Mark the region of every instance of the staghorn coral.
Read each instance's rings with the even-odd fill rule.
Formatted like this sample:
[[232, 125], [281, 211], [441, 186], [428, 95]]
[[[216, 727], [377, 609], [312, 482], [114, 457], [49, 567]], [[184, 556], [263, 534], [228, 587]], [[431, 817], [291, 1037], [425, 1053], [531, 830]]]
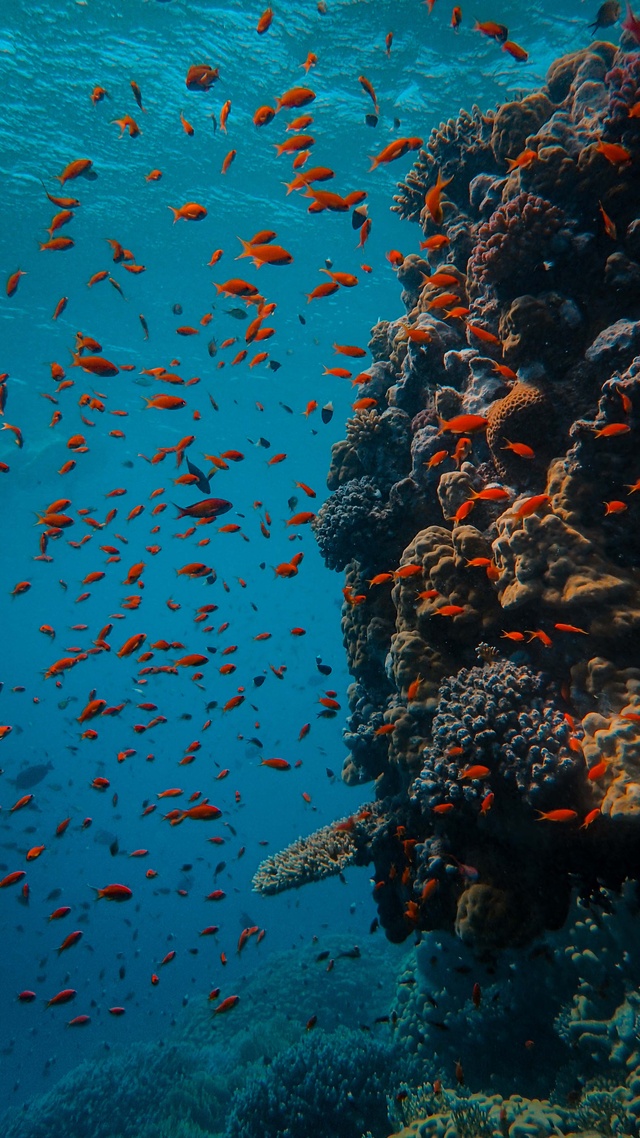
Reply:
[[393, 1046], [367, 1037], [362, 1033], [342, 1028], [330, 1035], [320, 1032], [309, 1035], [277, 1057], [266, 1074], [255, 1075], [236, 1095], [231, 1107], [224, 1138], [310, 1138], [352, 1138], [367, 1126], [377, 1138], [384, 1138], [388, 1131], [386, 1095], [400, 1078], [418, 1074], [417, 1064], [402, 1059]]
[[[350, 826], [351, 818], [321, 828], [305, 838], [299, 838], [285, 849], [269, 857], [262, 862], [253, 878], [253, 887], [256, 892], [268, 895], [277, 893], [338, 874], [358, 860], [359, 852], [365, 845], [363, 838], [369, 829], [364, 818]], [[360, 813], [370, 811], [370, 806], [360, 808]]]

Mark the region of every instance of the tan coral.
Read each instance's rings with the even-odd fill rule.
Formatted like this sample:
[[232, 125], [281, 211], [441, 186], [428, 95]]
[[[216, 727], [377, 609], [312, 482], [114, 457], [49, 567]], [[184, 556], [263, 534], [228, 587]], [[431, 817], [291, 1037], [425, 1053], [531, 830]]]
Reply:
[[[497, 626], [500, 614], [493, 587], [482, 570], [467, 567], [468, 553], [481, 547], [485, 556], [490, 556], [489, 544], [475, 539], [478, 531], [469, 526], [458, 527], [453, 532], [440, 526], [431, 526], [418, 532], [402, 555], [401, 564], [421, 564], [423, 573], [417, 577], [399, 578], [394, 585], [392, 597], [397, 609], [397, 632], [414, 629], [424, 641], [444, 655], [447, 674], [456, 669], [454, 654], [461, 644], [474, 644]], [[439, 610], [448, 604], [461, 605], [465, 611], [452, 619], [438, 616]], [[437, 589], [437, 596], [420, 599], [417, 593]]]
[[465, 943], [471, 945], [479, 952], [491, 952], [521, 943], [525, 943], [544, 926], [544, 922], [532, 896], [528, 893], [526, 897], [483, 883], [474, 883], [463, 891], [458, 899], [455, 926], [456, 935]]
[[532, 462], [504, 449], [505, 441], [526, 443], [537, 453], [548, 448], [550, 403], [544, 392], [535, 386], [517, 382], [505, 398], [493, 402], [488, 409], [486, 439], [497, 471], [504, 479], [517, 478], [527, 473]]
[[504, 163], [508, 158], [516, 159], [526, 145], [527, 137], [535, 133], [543, 123], [548, 120], [555, 108], [544, 91], [534, 91], [523, 99], [502, 105], [496, 113], [493, 123], [491, 138], [491, 147], [497, 162]]
[[591, 632], [612, 636], [631, 627], [640, 627], [640, 599], [637, 586], [603, 557], [594, 541], [553, 513], [537, 514], [522, 518], [516, 513], [521, 503], [517, 502], [497, 519], [498, 537], [491, 543], [499, 575], [497, 585], [500, 601], [504, 609], [511, 610], [535, 603], [545, 605], [556, 613], [558, 619], [569, 619], [576, 609], [598, 609], [591, 618]]
[[600, 811], [613, 822], [622, 821], [640, 823], [640, 670], [635, 668], [619, 670], [609, 661], [595, 657], [583, 670], [582, 679], [598, 698], [599, 710], [588, 713], [581, 722], [585, 733], [581, 743], [587, 764], [591, 768], [604, 761], [607, 766], [604, 775], [598, 779], [593, 791], [601, 798]]
[[340, 440], [332, 445], [331, 452], [331, 463], [327, 478], [327, 485], [330, 490], [335, 490], [344, 483], [362, 476], [363, 469], [354, 448], [348, 440]]

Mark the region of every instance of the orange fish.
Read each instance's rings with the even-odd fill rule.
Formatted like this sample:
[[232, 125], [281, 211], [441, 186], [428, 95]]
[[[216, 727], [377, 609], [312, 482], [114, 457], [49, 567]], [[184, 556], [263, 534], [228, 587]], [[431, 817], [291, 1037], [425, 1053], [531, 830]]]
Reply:
[[509, 450], [513, 453], [522, 458], [529, 459], [535, 458], [535, 453], [533, 449], [526, 444], [518, 442], [511, 442], [505, 438], [505, 445], [500, 449]]
[[271, 7], [268, 7], [261, 15], [256, 28], [257, 34], [262, 35], [268, 30], [271, 25], [273, 18], [273, 11]]
[[597, 438], [603, 437], [608, 438], [624, 434], [629, 433], [631, 429], [629, 425], [624, 423], [610, 423], [594, 432], [594, 437]]
[[198, 203], [192, 202], [188, 202], [178, 208], [168, 206], [174, 215], [174, 223], [178, 220], [182, 219], [190, 221], [197, 221], [201, 220], [207, 216], [207, 211], [205, 207]]
[[613, 165], [620, 166], [625, 165], [631, 162], [632, 158], [631, 152], [625, 147], [616, 143], [608, 143], [601, 140], [596, 144], [596, 150], [600, 153]]
[[516, 517], [521, 518], [525, 518], [530, 516], [537, 512], [545, 506], [550, 506], [550, 497], [546, 494], [540, 494], [526, 498], [520, 505], [516, 511]]
[[577, 819], [577, 811], [570, 809], [556, 809], [548, 812], [537, 811], [539, 816], [537, 821], [545, 820], [557, 823], [567, 823]]
[[513, 41], [505, 40], [500, 50], [505, 51], [509, 54], [518, 62], [525, 62], [528, 60], [529, 56], [528, 52], [518, 44]]
[[276, 113], [283, 107], [292, 108], [298, 108], [306, 105], [315, 100], [315, 94], [311, 89], [303, 87], [294, 87], [285, 92], [280, 98], [276, 99]]
[[469, 780], [486, 778], [491, 772], [489, 768], [483, 765], [477, 764], [468, 767], [459, 772], [459, 779], [462, 780], [469, 779]]
[[449, 432], [456, 434], [465, 434], [485, 430], [488, 421], [486, 417], [476, 415], [462, 414], [447, 420], [440, 419], [440, 429], [438, 433]]
[[441, 170], [438, 170], [436, 185], [432, 187], [425, 196], [425, 205], [434, 223], [441, 226], [443, 220], [443, 212], [441, 200], [444, 188], [450, 184], [453, 178], [443, 179]]
[[120, 884], [111, 884], [102, 888], [92, 887], [95, 891], [97, 895], [96, 900], [103, 898], [111, 901], [122, 902], [130, 899], [133, 895], [132, 890], [127, 886]]

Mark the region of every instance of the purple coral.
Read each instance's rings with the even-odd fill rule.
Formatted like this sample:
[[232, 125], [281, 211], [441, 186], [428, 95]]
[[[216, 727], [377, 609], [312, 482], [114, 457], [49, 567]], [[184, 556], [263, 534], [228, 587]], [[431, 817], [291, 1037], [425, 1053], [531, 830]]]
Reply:
[[624, 135], [632, 131], [636, 138], [640, 132], [640, 125], [637, 119], [628, 117], [630, 108], [640, 100], [640, 53], [635, 52], [616, 57], [619, 62], [606, 75], [605, 82], [609, 89], [609, 96], [603, 132], [603, 137], [609, 141], [620, 141]]
[[542, 197], [523, 192], [497, 209], [488, 221], [480, 226], [475, 247], [469, 262], [467, 275], [469, 295], [475, 296], [491, 287], [499, 297], [504, 298], [524, 289], [531, 293], [537, 273], [544, 287], [548, 287], [548, 274], [544, 272], [543, 262], [554, 258], [567, 248], [569, 235], [567, 218], [561, 209]]

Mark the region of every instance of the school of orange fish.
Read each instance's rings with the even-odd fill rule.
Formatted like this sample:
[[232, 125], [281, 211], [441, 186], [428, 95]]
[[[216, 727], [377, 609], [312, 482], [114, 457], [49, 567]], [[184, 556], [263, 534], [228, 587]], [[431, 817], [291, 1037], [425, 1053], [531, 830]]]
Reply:
[[[106, 614], [101, 628], [74, 623], [73, 632], [88, 632], [92, 642], [85, 648], [74, 645], [56, 653], [55, 640], [65, 634], [53, 618], [38, 629], [51, 643], [51, 656], [43, 681], [61, 688], [70, 669], [84, 670], [87, 660], [108, 653], [137, 665], [135, 687], [153, 689], [153, 676], [175, 676], [184, 668], [200, 691], [206, 691], [207, 672], [214, 668], [212, 657], [177, 640], [160, 638], [150, 633], [159, 613], [144, 613], [145, 574], [167, 538], [190, 543], [193, 560], [176, 556], [177, 576], [212, 585], [216, 578], [208, 526], [218, 535], [236, 534], [248, 541], [240, 522], [218, 524], [221, 516], [235, 508], [229, 499], [211, 495], [210, 481], [244, 460], [244, 453], [236, 448], [203, 455], [209, 468], [203, 471], [190, 457], [198, 441], [196, 431], [203, 412], [191, 398], [197, 394], [200, 377], [183, 378], [179, 358], [160, 365], [153, 361], [139, 372], [159, 388], [146, 399], [141, 415], [189, 415], [193, 425], [175, 445], [159, 445], [154, 453], [139, 459], [167, 471], [173, 455], [175, 468], [165, 480], [173, 489], [155, 488], [145, 502], [136, 501], [127, 511], [110, 504], [105, 513], [78, 504], [84, 456], [91, 454], [92, 439], [102, 431], [116, 445], [125, 438], [129, 411], [113, 406], [118, 401], [110, 381], [122, 373], [135, 371], [135, 364], [107, 359], [100, 342], [87, 332], [77, 332], [73, 345], [61, 335], [59, 359], [50, 363], [50, 378], [56, 387], [39, 393], [52, 404], [51, 428], [65, 438], [68, 456], [51, 475], [51, 501], [43, 501], [37, 520], [38, 546], [33, 559], [54, 567], [64, 544], [77, 551], [86, 546], [93, 566], [79, 578], [79, 591], [74, 603], [82, 604], [105, 577], [116, 578], [127, 591], [117, 612]], [[316, 66], [320, 75], [322, 61], [311, 51], [299, 65], [305, 74], [304, 84], [295, 82], [269, 105], [258, 106], [252, 116], [256, 130], [262, 131], [275, 121], [275, 130], [288, 114], [290, 119], [274, 141], [274, 162], [286, 156], [293, 166], [285, 193], [301, 195], [311, 216], [325, 211], [350, 214], [358, 256], [363, 256], [372, 225], [362, 187], [342, 194], [322, 187], [335, 177], [329, 165], [310, 165], [316, 140], [312, 134], [315, 91], [308, 84]], [[17, 841], [16, 864], [0, 878], [0, 898], [20, 889], [23, 903], [28, 903], [30, 889], [38, 890], [38, 862], [54, 855], [56, 844], [91, 826], [91, 818], [72, 815], [55, 819], [34, 812], [39, 797], [37, 788], [9, 802], [4, 781], [1, 819]], [[276, 331], [268, 321], [275, 315], [276, 304], [268, 300], [259, 284], [227, 272], [215, 284], [217, 297], [245, 306], [247, 321], [243, 344], [234, 336], [208, 344], [211, 360], [220, 353], [215, 369], [261, 367], [273, 374], [280, 365], [272, 359], [266, 345]], [[48, 227], [48, 239], [40, 242], [41, 253], [61, 255], [74, 248], [73, 220], [83, 201], [68, 191], [100, 178], [100, 158], [75, 157], [56, 175], [59, 186], [42, 189], [55, 211]], [[167, 721], [153, 698], [141, 699], [136, 709], [151, 717], [123, 727], [122, 746], [109, 762], [109, 777], [100, 775], [87, 780], [87, 804], [92, 793], [111, 794], [114, 808], [118, 802], [117, 775], [121, 765], [140, 757], [133, 741]], [[206, 793], [171, 786], [154, 792], [156, 800], [143, 804], [142, 818], [154, 813], [169, 799], [183, 799], [162, 815], [170, 828], [194, 822], [212, 823], [222, 815]], [[275, 230], [263, 229], [240, 241], [241, 250], [215, 248], [207, 265], [214, 267], [223, 259], [248, 259], [256, 270], [264, 266], [285, 267], [293, 261], [292, 253], [278, 243]], [[78, 289], [111, 287], [122, 294], [125, 278], [117, 276], [119, 270], [135, 277], [145, 273], [147, 267], [116, 238], [107, 238], [112, 267], [98, 269], [86, 280], [76, 282]], [[104, 692], [93, 688], [88, 678], [86, 704], [76, 717], [82, 746], [99, 742], [101, 719], [120, 717], [130, 704], [129, 698], [111, 706]], [[436, 291], [430, 307], [445, 311], [448, 318], [467, 321], [468, 313], [459, 300], [459, 278], [444, 267], [428, 279]], [[0, 375], [1, 441], [29, 448], [29, 425], [11, 421], [12, 376]], [[333, 351], [346, 365], [325, 366], [324, 374], [361, 386], [367, 384], [368, 372], [351, 370], [367, 353], [360, 345], [333, 343]], [[427, 253], [445, 248], [448, 239], [436, 231], [442, 222], [447, 181], [439, 175], [425, 199], [435, 232], [419, 245]], [[134, 140], [142, 133], [141, 116], [153, 115], [137, 82], [131, 79], [127, 93], [132, 111], [110, 121]], [[355, 273], [335, 271], [330, 263], [320, 270], [327, 278], [307, 291], [307, 303], [315, 303], [358, 284]], [[121, 882], [106, 882], [95, 890], [96, 900], [121, 904], [140, 897], [145, 885], [159, 875], [150, 867], [134, 887]], [[219, 69], [205, 62], [190, 66], [184, 78], [189, 99], [206, 97], [220, 80]], [[421, 148], [423, 138], [396, 137], [372, 157], [367, 175]], [[516, 62], [527, 61], [527, 51], [511, 39], [503, 23], [475, 22], [477, 33], [491, 39]], [[459, 436], [454, 459], [462, 458], [471, 432], [483, 429], [487, 421], [478, 416], [460, 416], [457, 421], [442, 422], [442, 432]], [[22, 1004], [44, 998], [47, 1007], [70, 1003], [76, 995], [71, 966], [68, 986], [50, 994], [26, 988], [17, 995]], [[206, 705], [213, 715], [228, 715], [247, 701], [253, 710], [251, 680], [247, 678], [219, 704]], [[200, 201], [166, 202], [174, 223], [201, 223], [209, 212]], [[217, 628], [211, 623], [217, 603], [200, 603], [191, 616], [198, 632], [223, 635], [230, 625], [225, 619]], [[161, 517], [181, 491], [189, 491], [193, 501], [177, 507], [177, 519], [187, 520], [183, 532], [162, 531]], [[177, 765], [185, 768], [196, 761], [215, 719], [207, 717], [202, 724], [199, 736], [185, 750]], [[312, 509], [292, 512], [285, 522], [292, 541], [299, 541], [301, 527], [309, 527], [316, 515]], [[226, 945], [219, 955], [223, 966], [230, 951], [241, 952], [251, 937], [260, 942], [265, 930], [253, 925], [242, 930], [237, 945]], [[341, 709], [336, 690], [329, 688], [322, 693], [315, 711], [326, 718], [335, 717]], [[184, 341], [204, 334], [215, 314], [207, 309], [197, 325], [182, 324], [174, 330]], [[225, 135], [233, 130], [233, 106], [228, 98], [212, 117], [215, 129]], [[299, 574], [304, 553], [296, 552], [273, 568], [283, 582]], [[215, 1014], [225, 1013], [237, 1004], [239, 996], [217, 988], [210, 993]], [[127, 526], [141, 516], [152, 521], [144, 549], [132, 550], [134, 531]], [[365, 74], [358, 77], [368, 112], [375, 119], [379, 112], [377, 92]], [[112, 95], [98, 84], [81, 96], [92, 101], [96, 115], [104, 114]], [[269, 509], [258, 498], [253, 503], [262, 537], [269, 540], [273, 521]], [[216, 671], [220, 677], [233, 677], [239, 666], [231, 660], [239, 645], [228, 644], [219, 653], [225, 658]], [[5, 284], [8, 303], [19, 293], [26, 270], [13, 268]], [[506, 496], [506, 492], [494, 487], [475, 495], [459, 509], [459, 522], [470, 512], [477, 498]], [[268, 7], [253, 26], [252, 34], [266, 35], [277, 15]], [[20, 604], [33, 585], [28, 577], [15, 583], [11, 591], [12, 603]], [[307, 418], [321, 410], [323, 421], [330, 421], [333, 406], [310, 401], [302, 413]], [[57, 954], [67, 953], [84, 937], [78, 928], [61, 939]], [[55, 925], [73, 915], [74, 903], [53, 908], [47, 919]], [[295, 764], [281, 757], [265, 757], [260, 764], [275, 771], [288, 771]], [[20, 820], [37, 816], [36, 839], [25, 844]], [[108, 502], [132, 494], [134, 486], [103, 487]], [[614, 163], [624, 162], [623, 148], [601, 143], [604, 154]], [[507, 441], [507, 446], [526, 459], [534, 454], [526, 441]], [[427, 333], [405, 323], [406, 338], [418, 347]], [[371, 580], [372, 588], [412, 569], [407, 565]], [[11, 478], [10, 446], [3, 445], [0, 472]], [[467, 322], [468, 331], [480, 341], [497, 339], [481, 327]], [[316, 490], [297, 477], [293, 485], [312, 503]], [[154, 167], [145, 176], [150, 188], [162, 183], [163, 170]], [[538, 509], [546, 499], [544, 495], [523, 502], [519, 513]], [[221, 174], [226, 176], [238, 152], [231, 147], [221, 163]], [[55, 323], [63, 314], [70, 298], [62, 295], [50, 317]], [[139, 317], [142, 339], [151, 346], [152, 336], [143, 312]], [[455, 33], [463, 20], [461, 8], [455, 5], [449, 21]], [[524, 166], [537, 158], [534, 152], [525, 151], [510, 163]], [[395, 270], [403, 263], [403, 254], [391, 249], [386, 258]], [[363, 396], [352, 404], [354, 412], [372, 407], [376, 401]], [[69, 1026], [84, 1026], [91, 1020], [85, 1011], [67, 1021]], [[189, 137], [195, 133], [187, 114], [180, 113], [180, 127]], [[17, 745], [10, 763], [12, 775], [20, 773], [20, 754]], [[268, 468], [286, 461], [287, 453], [277, 453], [265, 461]], [[282, 679], [287, 665], [268, 665], [276, 679]], [[13, 724], [0, 725], [0, 743], [12, 734]], [[130, 858], [147, 859], [151, 851], [143, 848], [131, 851]], [[623, 423], [604, 428], [603, 435], [630, 429]], [[224, 890], [213, 889], [206, 901], [223, 901]], [[444, 448], [429, 460], [434, 467], [449, 454]], [[219, 926], [205, 925], [200, 936], [216, 936]], [[599, 14], [596, 27], [607, 26], [606, 3]], [[383, 38], [387, 57], [392, 53], [393, 33]], [[607, 513], [623, 510], [626, 503], [606, 503]], [[304, 637], [306, 628], [296, 625], [289, 630], [293, 637]], [[107, 1008], [112, 1016], [123, 1016], [125, 1008], [120, 1005]], [[177, 612], [182, 606], [168, 596], [167, 610]], [[347, 603], [362, 603], [366, 598], [351, 596], [343, 589]], [[150, 966], [149, 983], [158, 986], [159, 974]], [[260, 630], [252, 639], [268, 640], [272, 633]], [[309, 734], [309, 722], [298, 731], [300, 741]], [[213, 781], [227, 777], [229, 769], [218, 769]], [[172, 949], [160, 963], [165, 966], [177, 955]], [[135, 632], [128, 627], [131, 613], [137, 613]], [[439, 615], [455, 617], [455, 606], [450, 606]], [[118, 635], [118, 621], [127, 621], [127, 631]], [[362, 262], [361, 272], [372, 273], [372, 266]], [[220, 845], [224, 839], [214, 835], [208, 841]], [[431, 14], [436, 0], [424, 0]], [[207, 395], [214, 412], [218, 410], [214, 397]], [[507, 377], [510, 369], [494, 364]], [[61, 362], [71, 352], [71, 365]], [[613, 224], [602, 210], [605, 224]], [[301, 797], [310, 804], [306, 790]], [[77, 413], [82, 426], [75, 427]]]

